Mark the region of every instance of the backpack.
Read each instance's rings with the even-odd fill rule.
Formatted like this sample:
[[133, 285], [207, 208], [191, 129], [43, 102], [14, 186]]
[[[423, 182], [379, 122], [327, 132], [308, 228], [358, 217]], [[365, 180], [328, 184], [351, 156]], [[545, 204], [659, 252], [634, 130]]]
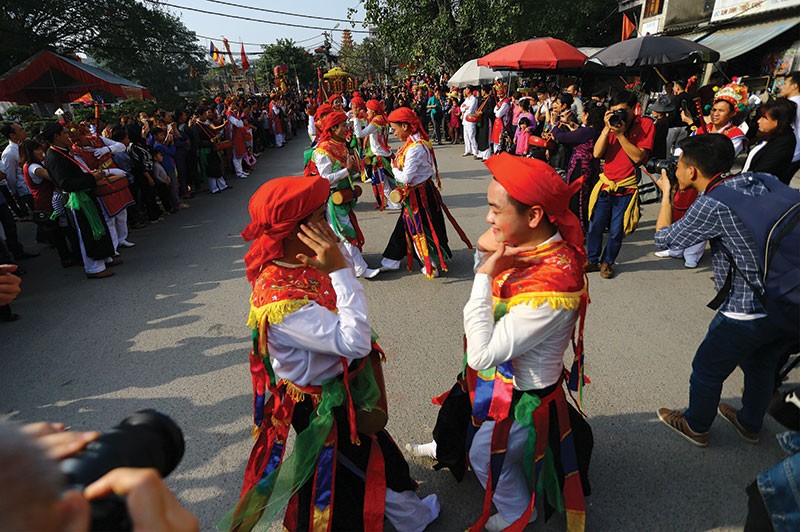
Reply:
[[[723, 186], [714, 186], [706, 195], [723, 203], [731, 209], [741, 221], [756, 244], [755, 252], [759, 262], [759, 272], [764, 289], [763, 293], [748, 282], [764, 308], [787, 307], [800, 307], [800, 191], [791, 188], [770, 174], [753, 173], [745, 175], [751, 184], [761, 183], [768, 189], [767, 193], [757, 197], [746, 195], [734, 188]], [[731, 290], [733, 269], [738, 270], [728, 250], [722, 247], [731, 266], [723, 288], [709, 307], [716, 310]]]

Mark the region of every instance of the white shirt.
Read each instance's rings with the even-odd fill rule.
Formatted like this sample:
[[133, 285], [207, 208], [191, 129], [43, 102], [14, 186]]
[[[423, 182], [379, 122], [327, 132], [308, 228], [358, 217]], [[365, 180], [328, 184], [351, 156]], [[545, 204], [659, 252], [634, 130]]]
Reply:
[[268, 326], [268, 343], [275, 373], [280, 378], [285, 378], [300, 386], [319, 385], [326, 380], [343, 372], [339, 356], [344, 356], [349, 362], [367, 356], [371, 350], [371, 332], [367, 317], [367, 305], [363, 287], [357, 280], [351, 267], [330, 273], [333, 286], [336, 292], [338, 312], [333, 312], [313, 301], [297, 311], [285, 317], [283, 322]]
[[496, 105], [494, 111], [496, 118], [501, 118], [506, 125], [510, 118], [509, 112], [510, 108], [508, 100], [499, 105]]
[[377, 126], [371, 122], [366, 126], [362, 126], [362, 121], [356, 117], [352, 119], [353, 121], [355, 135], [360, 138], [367, 137], [369, 138], [370, 146], [373, 154], [385, 157], [391, 157], [391, 151], [383, 147], [380, 142], [380, 135], [386, 135], [386, 128], [382, 128]]
[[312, 155], [312, 157], [316, 165], [319, 175], [323, 178], [328, 180], [331, 187], [343, 179], [347, 178], [349, 175], [349, 171], [345, 165], [337, 171], [333, 172], [333, 160], [318, 149], [315, 149]]
[[[476, 370], [484, 370], [511, 360], [514, 370], [514, 387], [519, 390], [541, 389], [556, 383], [561, 376], [564, 365], [563, 355], [570, 344], [579, 311], [565, 309], [553, 310], [547, 302], [536, 307], [520, 304], [513, 307], [496, 323], [493, 317], [492, 280], [487, 274], [476, 274], [470, 298], [464, 308], [464, 329], [466, 333], [468, 365]], [[541, 245], [562, 240], [561, 234], [557, 233]]]
[[10, 190], [18, 195], [25, 195], [30, 194], [26, 183], [22, 174], [22, 170], [19, 164], [19, 145], [10, 140], [0, 157], [0, 169], [5, 174], [7, 183]]
[[797, 141], [793, 158], [792, 162], [797, 162], [800, 158], [800, 96], [793, 96], [788, 98], [790, 100], [794, 102], [797, 106], [797, 114], [794, 123], [794, 131]]
[[312, 142], [316, 139], [317, 133], [314, 115], [308, 116], [308, 121], [307, 132], [311, 142]]
[[471, 123], [466, 120], [466, 116], [473, 114], [477, 111], [478, 101], [474, 94], [472, 94], [468, 97], [467, 97], [461, 105], [462, 119], [462, 124]]
[[28, 165], [28, 176], [34, 184], [40, 184], [45, 180], [42, 178], [37, 176], [35, 172], [40, 168], [44, 168], [41, 164], [37, 163], [32, 163]]
[[[434, 174], [433, 154], [428, 147], [422, 144], [417, 144], [405, 150], [404, 165], [403, 169], [393, 168], [394, 177], [398, 182], [406, 185], [413, 186], [423, 183]], [[410, 137], [413, 142], [417, 142], [421, 139], [419, 134], [414, 134]]]

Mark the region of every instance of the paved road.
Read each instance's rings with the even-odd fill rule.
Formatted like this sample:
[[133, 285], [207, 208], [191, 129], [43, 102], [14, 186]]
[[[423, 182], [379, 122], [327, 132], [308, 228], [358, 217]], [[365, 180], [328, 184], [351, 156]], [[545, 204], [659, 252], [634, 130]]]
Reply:
[[[13, 307], [23, 318], [16, 323], [0, 325], [0, 414], [24, 421], [61, 420], [79, 431], [110, 427], [138, 408], [153, 407], [173, 416], [184, 429], [188, 451], [168, 483], [208, 530], [235, 503], [249, 450], [250, 388], [247, 360], [249, 333], [245, 327], [249, 291], [242, 260], [246, 248], [238, 234], [247, 222], [247, 200], [265, 179], [300, 172], [303, 145], [296, 140], [261, 157], [256, 171], [246, 181], [234, 180], [235, 189], [217, 196], [203, 195], [194, 200], [191, 208], [131, 235], [138, 247], [124, 251], [124, 263], [109, 280], [89, 281], [77, 269], [61, 270], [52, 250], [25, 264], [24, 294]], [[623, 245], [617, 279], [605, 281], [591, 273], [591, 302], [586, 330], [587, 374], [593, 379], [584, 396], [595, 438], [591, 475], [594, 494], [587, 500], [590, 530], [640, 530], [741, 529], [746, 513], [745, 487], [758, 472], [782, 458], [773, 436], [780, 426], [768, 419], [760, 445], [744, 444], [727, 424], [718, 421], [711, 430], [712, 445], [706, 450], [695, 448], [661, 425], [653, 412], [660, 406], [686, 407], [691, 358], [713, 314], [704, 305], [713, 295], [708, 257], [697, 270], [685, 270], [680, 261], [654, 258], [652, 242], [655, 208], [645, 206], [642, 225]], [[386, 374], [391, 414], [389, 428], [399, 444], [428, 441], [437, 411], [429, 399], [450, 386], [461, 361], [462, 307], [470, 291], [472, 257], [450, 229], [449, 236], [455, 254], [450, 273], [430, 282], [417, 272], [390, 273], [365, 283], [373, 325], [387, 354]], [[461, 156], [462, 146], [437, 147], [446, 203], [471, 237], [483, 232], [488, 173], [482, 163]], [[448, 472], [432, 472], [429, 461], [410, 459], [412, 474], [420, 481], [422, 494], [439, 493], [444, 511], [431, 530], [464, 530], [478, 515], [482, 492], [473, 477], [458, 485]], [[375, 266], [398, 214], [374, 212], [367, 200], [357, 208], [366, 239], [365, 256]], [[724, 388], [723, 397], [738, 403], [740, 372]], [[531, 525], [530, 530], [563, 530], [564, 520], [557, 515], [550, 522]], [[22, 234], [32, 242], [30, 226]]]

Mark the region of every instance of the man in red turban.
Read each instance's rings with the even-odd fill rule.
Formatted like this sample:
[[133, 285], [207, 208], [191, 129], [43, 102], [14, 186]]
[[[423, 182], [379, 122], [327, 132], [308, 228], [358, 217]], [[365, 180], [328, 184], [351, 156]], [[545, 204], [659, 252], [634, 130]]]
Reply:
[[[249, 209], [252, 221], [241, 234], [252, 245], [245, 258], [248, 279], [253, 285], [248, 323], [254, 340], [250, 356], [250, 371], [253, 387], [253, 433], [256, 439], [246, 467], [241, 497], [234, 511], [218, 525], [220, 529], [250, 531], [261, 521], [268, 523], [285, 510], [284, 528], [288, 530], [383, 530], [385, 517], [397, 530], [423, 530], [438, 517], [440, 509], [436, 494], [420, 500], [404, 457], [385, 429], [388, 407], [382, 377], [380, 348], [372, 339], [364, 290], [347, 262], [342, 244], [325, 221], [329, 183], [317, 176], [275, 178], [262, 186], [251, 198]], [[287, 444], [292, 427], [297, 435], [291, 447]], [[345, 460], [349, 467], [336, 467], [337, 460]]]
[[[394, 181], [392, 177], [392, 151], [389, 145], [389, 126], [384, 108], [380, 101], [372, 99], [365, 102], [366, 112], [365, 119], [353, 116], [354, 136], [363, 140], [363, 159], [365, 163], [365, 171], [371, 183], [376, 203], [375, 208], [379, 209], [400, 210], [403, 206], [388, 199], [388, 195], [394, 187]], [[355, 105], [356, 100], [354, 96], [352, 104]]]
[[[567, 530], [582, 530], [585, 523], [586, 468], [591, 450], [591, 430], [579, 414], [570, 415], [564, 388], [564, 374], [569, 375], [568, 388], [577, 391], [579, 404], [583, 380], [583, 322], [589, 297], [583, 268], [582, 233], [579, 221], [569, 209], [569, 199], [581, 185], [568, 186], [547, 163], [503, 153], [489, 158], [486, 163], [494, 178], [487, 187], [489, 208], [486, 220], [491, 229], [479, 239], [480, 263], [469, 300], [464, 308], [467, 367], [463, 378], [472, 398], [471, 418], [482, 422], [470, 443], [455, 427], [471, 423], [469, 415], [456, 420], [458, 393], [448, 395], [434, 430], [435, 442], [408, 447], [415, 454], [436, 457], [456, 474], [464, 473], [463, 459], [448, 459], [449, 451], [469, 449], [469, 464], [486, 490], [482, 515], [470, 530], [501, 531], [513, 524], [516, 531], [537, 518], [531, 486], [544, 486], [543, 495], [552, 508], [562, 499], [567, 513]], [[557, 447], [560, 466], [542, 467], [541, 458]], [[575, 345], [571, 371], [567, 373], [562, 359], [570, 344]], [[535, 474], [544, 478], [529, 478], [525, 465], [534, 464]], [[498, 479], [495, 486], [486, 485], [489, 478]], [[489, 516], [493, 502], [498, 513]]]

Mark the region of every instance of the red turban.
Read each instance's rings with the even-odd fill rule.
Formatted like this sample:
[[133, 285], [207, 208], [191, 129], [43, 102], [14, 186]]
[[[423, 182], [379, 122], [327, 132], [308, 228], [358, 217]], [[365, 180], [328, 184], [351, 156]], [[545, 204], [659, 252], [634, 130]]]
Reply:
[[341, 123], [347, 121], [347, 115], [341, 111], [333, 111], [326, 116], [322, 121], [319, 133], [319, 140], [321, 141], [326, 140], [331, 138], [330, 130]]
[[399, 107], [391, 112], [386, 119], [391, 123], [406, 123], [410, 125], [412, 129], [412, 133], [418, 133], [424, 139], [428, 141], [429, 137], [417, 115], [413, 110], [408, 107]]
[[283, 256], [283, 241], [296, 227], [298, 223], [312, 214], [325, 203], [330, 192], [329, 182], [317, 176], [303, 176], [301, 177], [277, 177], [263, 184], [252, 196], [249, 203], [249, 212], [252, 220], [241, 233], [244, 240], [252, 243], [245, 257], [247, 280], [254, 284], [261, 269], [266, 262]]
[[356, 91], [353, 91], [352, 93], [352, 97], [354, 98], [359, 97], [359, 98], [361, 97], [360, 92]]
[[341, 96], [338, 94], [333, 94], [328, 98], [328, 102], [332, 104], [335, 100], [340, 99], [341, 99]]
[[375, 99], [371, 99], [366, 102], [366, 108], [371, 110], [378, 114], [385, 115], [385, 110], [383, 105], [380, 101]]
[[327, 103], [324, 103], [319, 106], [316, 111], [314, 116], [316, 120], [321, 120], [326, 115], [330, 113], [333, 109], [331, 105]]
[[350, 105], [352, 110], [353, 109], [361, 109], [365, 107], [365, 103], [363, 99], [359, 96], [354, 96], [351, 100]]
[[537, 205], [542, 207], [550, 222], [554, 224], [566, 242], [584, 255], [584, 235], [578, 218], [569, 208], [570, 198], [581, 189], [583, 178], [579, 179], [568, 185], [558, 173], [548, 164], [540, 160], [515, 156], [507, 153], [500, 153], [489, 158], [485, 163], [497, 182], [504, 188], [509, 195], [524, 205], [533, 206]]

